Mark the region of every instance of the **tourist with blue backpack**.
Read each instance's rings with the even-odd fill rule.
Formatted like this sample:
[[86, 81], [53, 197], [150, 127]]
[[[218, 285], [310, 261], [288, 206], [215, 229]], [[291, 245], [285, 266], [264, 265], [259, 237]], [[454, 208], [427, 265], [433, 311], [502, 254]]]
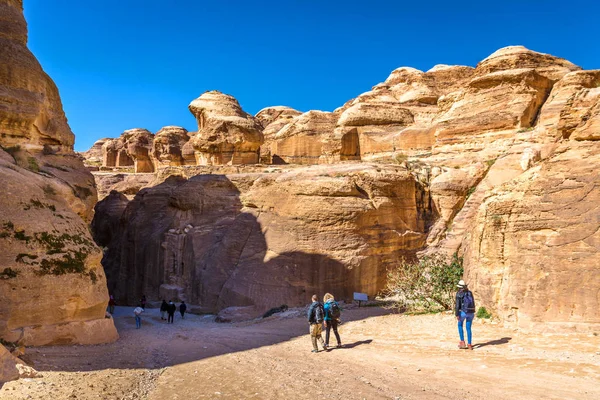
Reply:
[[325, 312], [324, 320], [326, 331], [325, 347], [328, 348], [329, 344], [330, 332], [332, 328], [337, 340], [337, 348], [341, 348], [342, 346], [340, 337], [338, 331], [338, 325], [341, 320], [341, 310], [339, 304], [335, 300], [333, 295], [327, 292], [324, 297], [324, 314]]
[[[458, 286], [459, 290], [456, 295], [455, 310], [455, 315], [457, 318], [460, 341], [458, 347], [461, 349], [468, 349], [473, 350], [472, 341], [472, 333], [471, 328], [475, 313], [475, 301], [472, 293], [468, 288], [464, 280], [460, 280], [457, 286]], [[467, 340], [467, 344], [465, 345], [463, 326], [464, 321], [466, 321]]]

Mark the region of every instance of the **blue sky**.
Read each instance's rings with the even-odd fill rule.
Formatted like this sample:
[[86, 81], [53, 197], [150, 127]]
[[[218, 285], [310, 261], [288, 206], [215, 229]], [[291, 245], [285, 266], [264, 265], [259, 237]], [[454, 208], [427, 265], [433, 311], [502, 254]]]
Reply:
[[75, 150], [84, 151], [101, 137], [117, 137], [125, 128], [142, 127], [155, 132], [163, 126], [178, 125], [196, 131], [196, 122], [187, 109], [188, 103], [205, 91], [215, 89], [236, 96], [245, 111], [253, 114], [269, 105], [286, 105], [302, 111], [317, 109], [330, 111], [385, 79], [392, 70], [402, 65], [426, 70], [437, 64], [474, 65], [500, 47], [519, 44], [534, 50], [563, 57], [587, 69], [600, 68], [597, 17], [600, 13], [600, 5], [595, 1], [439, 1], [435, 0], [415, 2], [368, 0], [322, 1], [132, 0], [24, 0], [25, 15], [29, 25], [29, 46], [59, 88], [67, 118], [76, 136]]

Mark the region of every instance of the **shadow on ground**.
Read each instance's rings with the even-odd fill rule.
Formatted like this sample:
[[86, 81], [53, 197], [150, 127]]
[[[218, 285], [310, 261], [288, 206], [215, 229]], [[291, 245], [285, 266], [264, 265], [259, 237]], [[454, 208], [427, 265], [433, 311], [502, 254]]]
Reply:
[[484, 343], [478, 343], [473, 345], [473, 348], [479, 348], [492, 345], [500, 345], [509, 343], [509, 341], [513, 338], [509, 337], [503, 337], [503, 338], [486, 342]]
[[[186, 315], [184, 321], [177, 315], [174, 325], [160, 320], [159, 309], [147, 309], [142, 318], [142, 329], [136, 329], [131, 307], [116, 307], [115, 316], [115, 324], [121, 336], [118, 342], [103, 345], [83, 346], [48, 346], [29, 349], [28, 357], [38, 371], [95, 371], [107, 369], [135, 369], [140, 368], [157, 369], [200, 360], [221, 355], [245, 351], [278, 344], [300, 337], [305, 336], [307, 354], [312, 348], [309, 336], [309, 325], [304, 316], [282, 318], [277, 315], [264, 319], [238, 323], [214, 323], [211, 316]], [[390, 310], [371, 307], [346, 310], [342, 313], [343, 322], [349, 322], [389, 314]], [[350, 349], [371, 343], [372, 339], [345, 344], [343, 349]], [[339, 329], [344, 343], [343, 328]]]

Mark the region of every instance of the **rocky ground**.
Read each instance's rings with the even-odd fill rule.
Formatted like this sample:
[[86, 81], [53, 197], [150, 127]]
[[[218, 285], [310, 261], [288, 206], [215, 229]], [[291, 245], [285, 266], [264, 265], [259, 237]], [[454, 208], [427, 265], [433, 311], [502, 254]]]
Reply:
[[215, 324], [211, 318], [192, 315], [181, 321], [178, 314], [174, 325], [165, 325], [156, 309], [147, 309], [142, 329], [136, 330], [131, 308], [119, 307], [114, 318], [122, 339], [109, 345], [29, 348], [26, 357], [42, 375], [37, 378], [23, 379], [5, 384], [0, 390], [0, 399], [243, 399], [306, 399], [323, 398], [346, 399], [436, 399], [440, 398], [499, 399], [600, 399], [600, 338], [594, 334], [571, 333], [567, 335], [525, 334], [480, 321], [474, 324], [475, 351], [458, 350], [453, 317], [447, 314], [413, 316], [391, 315], [379, 308], [363, 308], [343, 311], [344, 322], [340, 329], [344, 348], [312, 355], [305, 320], [290, 311], [285, 319], [277, 315], [265, 320], [234, 324]]

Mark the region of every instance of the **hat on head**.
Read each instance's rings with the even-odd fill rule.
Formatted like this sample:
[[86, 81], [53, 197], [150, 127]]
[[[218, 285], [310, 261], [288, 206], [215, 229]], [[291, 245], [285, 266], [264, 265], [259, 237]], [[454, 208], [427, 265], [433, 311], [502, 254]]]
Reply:
[[467, 286], [467, 284], [463, 281], [465, 280], [460, 280], [457, 285], [457, 287], [462, 288], [468, 287]]

